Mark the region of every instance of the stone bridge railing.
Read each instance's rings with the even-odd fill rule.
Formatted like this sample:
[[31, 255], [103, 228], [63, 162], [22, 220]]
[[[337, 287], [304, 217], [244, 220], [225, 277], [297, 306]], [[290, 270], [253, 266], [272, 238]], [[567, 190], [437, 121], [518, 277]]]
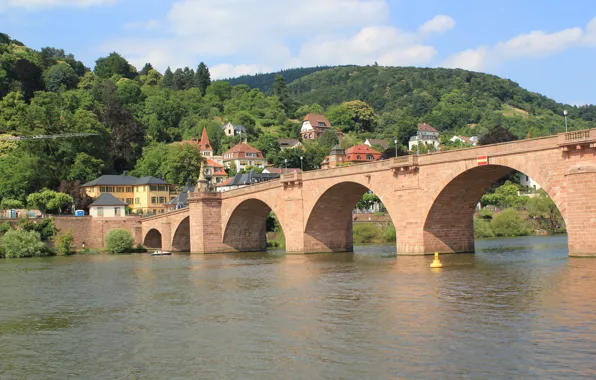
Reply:
[[184, 213], [188, 213], [189, 210], [188, 207], [180, 209], [173, 211], [171, 211], [159, 214], [147, 216], [148, 217], [142, 217], [141, 221], [143, 221], [143, 222], [162, 218], [172, 216], [170, 215], [175, 215]]

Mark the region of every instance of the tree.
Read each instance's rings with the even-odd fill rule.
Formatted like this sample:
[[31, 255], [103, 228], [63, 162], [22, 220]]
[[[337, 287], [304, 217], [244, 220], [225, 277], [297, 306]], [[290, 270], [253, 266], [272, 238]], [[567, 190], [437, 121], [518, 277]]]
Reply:
[[168, 67], [165, 71], [164, 74], [162, 81], [164, 87], [172, 89], [173, 87], [174, 89], [174, 76], [169, 66]]
[[535, 197], [528, 199], [526, 206], [529, 216], [538, 220], [542, 227], [547, 230], [550, 235], [554, 234], [560, 231], [564, 225], [563, 219], [555, 203], [546, 193], [543, 189], [540, 189]]
[[75, 250], [74, 239], [71, 231], [67, 231], [65, 232], [61, 232], [57, 234], [57, 235], [53, 237], [54, 246], [58, 255], [63, 256], [69, 255], [73, 254]]
[[207, 88], [211, 85], [210, 73], [208, 67], [202, 61], [198, 66], [195, 76], [195, 85], [200, 89], [203, 96], [206, 94]]
[[79, 80], [78, 76], [71, 66], [65, 63], [59, 63], [52, 66], [46, 70], [43, 74], [43, 80], [48, 91], [57, 92], [63, 87], [66, 89], [71, 89], [75, 88]]
[[50, 211], [60, 211], [64, 208], [72, 204], [73, 200], [69, 195], [62, 193], [58, 193], [52, 190], [44, 189], [42, 191], [30, 194], [27, 197], [27, 204], [30, 209], [37, 209], [44, 215]]
[[119, 75], [126, 78], [133, 79], [136, 73], [126, 59], [117, 53], [113, 52], [107, 57], [103, 57], [96, 60], [96, 64], [94, 70], [96, 75], [102, 78], [109, 78], [115, 75]]
[[21, 209], [25, 206], [22, 204], [24, 203], [19, 200], [6, 198], [0, 202], [0, 209], [3, 210], [17, 209]]
[[511, 133], [508, 129], [498, 126], [491, 129], [486, 133], [480, 137], [478, 141], [478, 145], [484, 145], [495, 144], [505, 142], [516, 141], [517, 137]]
[[329, 150], [334, 146], [339, 143], [336, 132], [330, 129], [328, 129], [319, 137], [318, 142], [324, 149]]
[[377, 117], [374, 110], [371, 106], [364, 102], [359, 100], [347, 102], [343, 103], [351, 116], [354, 127], [357, 132], [369, 132], [373, 131], [376, 125], [377, 121]]
[[208, 87], [206, 91], [206, 95], [213, 95], [219, 99], [222, 102], [231, 98], [232, 87], [227, 81], [218, 80], [211, 83]]
[[148, 75], [149, 71], [154, 70], [151, 64], [150, 63], [146, 63], [141, 70], [139, 74], [142, 75]]
[[59, 192], [67, 194], [71, 196], [73, 201], [74, 206], [76, 210], [83, 210], [88, 211], [89, 206], [94, 200], [87, 194], [85, 190], [81, 185], [81, 181], [66, 181], [62, 180], [59, 187]]
[[73, 164], [70, 169], [70, 172], [68, 176], [68, 180], [73, 181], [78, 180], [84, 182], [88, 182], [100, 176], [102, 171], [104, 167], [104, 164], [102, 160], [93, 157], [83, 152], [79, 152], [76, 156]]
[[490, 223], [491, 230], [493, 231], [496, 236], [510, 237], [521, 236], [529, 235], [529, 228], [526, 222], [521, 218], [516, 210], [511, 208], [509, 208], [495, 215]]

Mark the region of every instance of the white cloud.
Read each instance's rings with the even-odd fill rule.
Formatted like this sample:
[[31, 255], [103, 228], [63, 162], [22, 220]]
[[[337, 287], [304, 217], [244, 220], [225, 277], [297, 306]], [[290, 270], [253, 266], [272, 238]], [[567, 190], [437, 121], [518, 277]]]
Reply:
[[477, 71], [481, 71], [506, 61], [516, 59], [541, 57], [553, 55], [571, 47], [583, 44], [596, 44], [596, 17], [588, 23], [585, 30], [579, 27], [570, 28], [551, 33], [543, 31], [534, 31], [514, 37], [504, 42], [500, 42], [493, 46], [485, 46], [474, 49], [465, 50], [449, 56], [441, 65], [445, 67], [467, 69]]
[[12, 8], [19, 8], [31, 11], [59, 7], [68, 7], [85, 8], [93, 6], [102, 6], [115, 4], [118, 0], [0, 0], [0, 10], [6, 10]]
[[[422, 25], [419, 30], [409, 32], [387, 25], [389, 10], [389, 0], [179, 0], [173, 4], [162, 24], [167, 30], [166, 37], [158, 40], [141, 38], [116, 40], [103, 43], [99, 48], [102, 54], [117, 50], [138, 67], [149, 61], [158, 69], [163, 70], [168, 66], [175, 67], [194, 66], [203, 59], [217, 72], [217, 78], [289, 67], [331, 64], [371, 64], [375, 61], [384, 65], [416, 65], [429, 63], [437, 54], [436, 49], [423, 43], [429, 33], [443, 32], [453, 27], [455, 21], [448, 16], [440, 15]], [[239, 65], [229, 64], [240, 60], [259, 64]], [[135, 23], [127, 28], [143, 26]]]
[[449, 16], [445, 15], [437, 15], [432, 19], [423, 24], [420, 28], [420, 32], [425, 33], [442, 33], [449, 30], [454, 28], [455, 24], [455, 20]]
[[126, 29], [133, 30], [153, 30], [158, 28], [161, 26], [161, 22], [157, 20], [147, 20], [145, 21], [139, 21], [126, 23], [123, 27]]
[[265, 65], [255, 64], [242, 64], [238, 65], [226, 64], [220, 64], [212, 66], [209, 68], [212, 79], [223, 79], [236, 77], [244, 75], [248, 75], [253, 74], [270, 72], [275, 71], [270, 67]]

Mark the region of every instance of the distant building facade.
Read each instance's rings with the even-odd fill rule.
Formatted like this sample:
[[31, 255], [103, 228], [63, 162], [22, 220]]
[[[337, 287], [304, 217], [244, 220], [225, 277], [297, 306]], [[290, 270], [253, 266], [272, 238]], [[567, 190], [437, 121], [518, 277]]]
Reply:
[[93, 217], [125, 217], [127, 204], [109, 193], [104, 193], [99, 196], [89, 207], [89, 215]]
[[303, 120], [303, 123], [301, 129], [301, 136], [303, 140], [313, 140], [317, 139], [327, 130], [331, 129], [331, 125], [328, 119], [324, 115], [318, 114], [307, 114]]
[[346, 157], [345, 152], [339, 145], [335, 145], [331, 150], [328, 156], [326, 156], [320, 165], [321, 169], [325, 169], [334, 168], [340, 166], [346, 162]]
[[470, 145], [475, 146], [477, 142], [477, 138], [473, 139], [475, 137], [458, 136], [454, 136], [448, 141], [455, 142], [459, 142]]
[[225, 168], [231, 168], [237, 172], [244, 169], [249, 166], [252, 167], [265, 168], [265, 160], [261, 151], [251, 146], [245, 142], [241, 142], [230, 149], [226, 152], [223, 153], [223, 160]]
[[278, 143], [280, 148], [280, 150], [291, 149], [302, 147], [302, 143], [297, 139], [278, 139]]
[[520, 185], [523, 186], [527, 187], [535, 191], [536, 191], [542, 188], [539, 184], [530, 177], [522, 173], [520, 173]]
[[433, 127], [426, 123], [420, 123], [417, 127], [417, 135], [410, 137], [408, 148], [412, 151], [420, 142], [428, 146], [431, 145], [437, 148], [440, 146], [440, 133]]
[[352, 163], [371, 162], [379, 160], [382, 154], [369, 147], [369, 146], [364, 144], [360, 144], [349, 148], [345, 151], [345, 160]]
[[246, 135], [246, 129], [244, 126], [240, 125], [235, 125], [230, 122], [228, 122], [228, 123], [222, 126], [221, 127], [224, 132], [225, 135], [227, 136]]
[[173, 192], [176, 187], [161, 179], [150, 176], [139, 178], [125, 174], [123, 175], [105, 175], [87, 183], [82, 186], [87, 194], [93, 198], [98, 198], [103, 194], [110, 194], [121, 201], [125, 203], [132, 209], [133, 213], [142, 214], [153, 214], [165, 212], [164, 204], [168, 202], [174, 197]]

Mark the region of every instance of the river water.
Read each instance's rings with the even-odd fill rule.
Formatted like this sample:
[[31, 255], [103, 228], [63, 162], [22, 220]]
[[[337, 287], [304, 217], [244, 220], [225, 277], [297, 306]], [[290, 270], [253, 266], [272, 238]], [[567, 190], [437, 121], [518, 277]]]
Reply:
[[428, 269], [433, 257], [396, 257], [394, 246], [358, 247], [355, 254], [286, 256], [281, 252], [227, 255], [175, 255], [168, 257], [98, 255], [0, 261], [0, 379], [448, 379], [596, 379], [596, 259], [567, 258], [566, 237], [529, 237], [477, 242], [477, 254], [442, 256], [443, 270]]

